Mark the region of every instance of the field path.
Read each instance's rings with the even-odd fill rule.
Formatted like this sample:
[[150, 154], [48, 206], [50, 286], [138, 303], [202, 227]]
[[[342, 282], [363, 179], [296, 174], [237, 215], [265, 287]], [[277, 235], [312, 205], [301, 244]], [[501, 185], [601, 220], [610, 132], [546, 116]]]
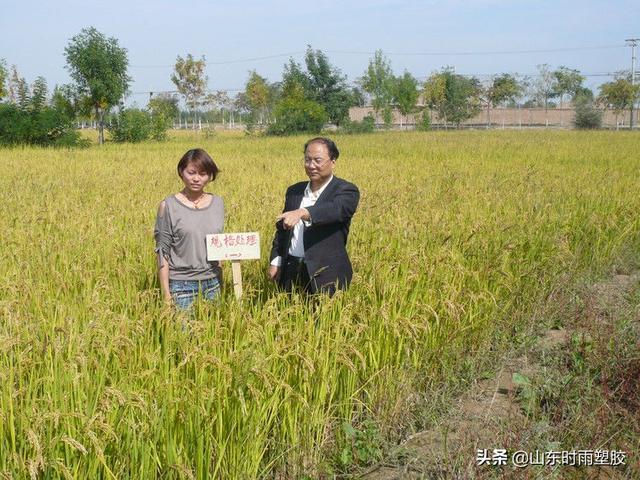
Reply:
[[[520, 386], [514, 384], [514, 379], [531, 378], [541, 373], [540, 359], [549, 358], [555, 354], [558, 358], [570, 343], [573, 335], [582, 334], [583, 326], [590, 332], [607, 330], [619, 316], [635, 308], [634, 318], [635, 334], [640, 346], [640, 312], [637, 305], [631, 305], [627, 296], [640, 287], [640, 271], [631, 274], [615, 275], [605, 281], [592, 285], [584, 299], [583, 315], [570, 328], [545, 330], [537, 339], [534, 349], [527, 355], [503, 359], [501, 365], [495, 365], [495, 378], [478, 380], [458, 401], [456, 407], [433, 428], [413, 434], [404, 440], [398, 448], [396, 457], [402, 460], [396, 465], [379, 465], [369, 470], [361, 478], [368, 480], [455, 478], [566, 478], [551, 470], [543, 472], [524, 469], [498, 472], [490, 467], [478, 467], [475, 460], [479, 449], [487, 449], [490, 455], [494, 448], [521, 449], [528, 439], [541, 432], [533, 431], [540, 426], [530, 421], [524, 413], [523, 397]], [[610, 467], [592, 468], [589, 478], [631, 478]], [[633, 386], [637, 399], [640, 394], [640, 381], [636, 378]]]

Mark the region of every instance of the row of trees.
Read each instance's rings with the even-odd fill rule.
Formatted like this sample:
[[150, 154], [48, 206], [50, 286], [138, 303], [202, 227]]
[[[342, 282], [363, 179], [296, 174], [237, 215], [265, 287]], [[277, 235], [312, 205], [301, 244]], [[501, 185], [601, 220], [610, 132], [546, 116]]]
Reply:
[[[171, 79], [192, 116], [199, 121], [204, 110], [244, 114], [244, 120], [249, 133], [259, 128], [276, 135], [304, 131], [317, 132], [328, 122], [348, 131], [361, 131], [382, 120], [387, 127], [392, 124], [394, 111], [401, 113], [401, 122], [409, 115], [417, 113], [423, 127], [428, 128], [433, 111], [441, 122], [458, 124], [485, 109], [490, 124], [491, 108], [501, 105], [541, 106], [547, 109], [559, 103], [562, 108], [566, 101], [593, 110], [598, 106], [610, 107], [619, 112], [632, 106], [640, 94], [640, 86], [633, 85], [628, 74], [621, 73], [612, 81], [601, 85], [598, 98], [584, 84], [585, 77], [577, 70], [562, 66], [552, 71], [547, 64], [538, 65], [538, 76], [529, 78], [503, 73], [482, 82], [476, 77], [457, 74], [450, 66], [433, 73], [424, 81], [419, 81], [407, 71], [396, 77], [390, 62], [380, 50], [376, 52], [362, 76], [352, 86], [322, 51], [308, 47], [302, 65], [292, 59], [284, 66], [281, 81], [270, 82], [254, 70], [250, 72], [243, 91], [232, 98], [224, 91], [209, 92], [205, 57], [197, 59], [190, 54], [177, 57]], [[104, 125], [108, 125], [115, 140], [161, 139], [169, 126], [180, 114], [180, 99], [173, 93], [152, 94], [147, 109], [124, 109], [124, 101], [130, 82], [127, 51], [115, 38], [108, 38], [91, 26], [73, 37], [65, 49], [67, 68], [74, 83], [54, 88], [52, 96], [48, 99], [46, 81], [39, 77], [31, 86], [19, 76], [15, 65], [10, 69], [0, 60], [0, 100], [7, 99], [2, 105], [3, 125], [20, 115], [22, 128], [42, 121], [42, 128], [32, 128], [42, 133], [26, 141], [41, 144], [72, 141], [73, 135], [69, 135], [71, 120], [90, 114], [97, 121], [99, 142], [104, 143]], [[367, 103], [373, 107], [374, 117], [359, 127], [348, 119], [349, 107]]]
[[486, 109], [487, 123], [491, 122], [491, 109], [503, 105], [552, 108], [558, 105], [553, 101], [558, 101], [561, 108], [568, 102], [590, 112], [598, 106], [611, 108], [619, 113], [631, 107], [638, 100], [640, 86], [631, 84], [629, 74], [619, 73], [613, 81], [601, 85], [599, 97], [595, 98], [593, 92], [584, 85], [585, 77], [577, 70], [562, 66], [552, 71], [547, 64], [538, 65], [538, 74], [535, 78], [521, 77], [507, 73], [496, 75], [483, 83], [476, 77], [457, 74], [450, 66], [433, 73], [422, 83], [407, 71], [398, 77], [394, 74], [390, 62], [380, 50], [376, 52], [363, 75], [357, 81], [355, 87], [349, 87], [346, 80], [321, 51], [308, 48], [305, 58], [306, 71], [292, 59], [285, 67], [282, 82], [270, 84], [253, 70], [250, 75], [244, 91], [240, 96], [259, 123], [269, 122], [268, 132], [283, 133], [298, 125], [302, 128], [311, 126], [300, 120], [289, 126], [290, 118], [298, 119], [304, 111], [308, 119], [318, 118], [315, 125], [323, 118], [338, 126], [347, 121], [348, 107], [369, 102], [374, 111], [376, 123], [380, 120], [388, 127], [393, 123], [393, 111], [399, 112], [401, 125], [408, 115], [420, 113], [422, 127], [427, 127], [431, 121], [430, 112], [435, 112], [440, 122], [458, 124], [478, 114], [482, 109]]

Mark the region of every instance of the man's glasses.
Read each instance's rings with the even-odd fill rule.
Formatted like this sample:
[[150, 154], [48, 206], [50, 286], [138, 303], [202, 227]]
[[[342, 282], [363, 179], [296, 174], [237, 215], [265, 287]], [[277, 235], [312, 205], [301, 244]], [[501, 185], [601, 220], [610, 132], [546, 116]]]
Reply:
[[322, 157], [310, 158], [304, 157], [303, 160], [303, 164], [306, 166], [313, 166], [317, 168], [321, 167], [327, 164], [327, 163], [332, 160], [330, 158], [326, 159], [320, 158]]

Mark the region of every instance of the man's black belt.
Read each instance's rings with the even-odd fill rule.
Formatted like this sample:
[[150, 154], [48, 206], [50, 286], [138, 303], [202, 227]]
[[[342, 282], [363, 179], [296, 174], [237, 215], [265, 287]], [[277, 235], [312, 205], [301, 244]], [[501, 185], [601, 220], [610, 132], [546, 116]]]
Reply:
[[293, 264], [296, 265], [300, 265], [304, 263], [305, 259], [304, 257], [299, 257], [291, 255], [290, 254], [287, 258], [287, 263]]

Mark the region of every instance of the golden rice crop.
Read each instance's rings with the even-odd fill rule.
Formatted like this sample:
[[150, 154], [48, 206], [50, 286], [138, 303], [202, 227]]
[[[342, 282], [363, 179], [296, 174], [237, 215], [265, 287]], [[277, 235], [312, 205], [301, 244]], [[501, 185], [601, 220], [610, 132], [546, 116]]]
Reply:
[[[281, 210], [286, 186], [305, 177], [301, 163], [303, 138], [180, 137], [163, 144], [115, 145], [72, 151], [30, 148], [0, 149], [0, 255], [0, 474], [17, 478], [225, 478], [294, 477], [330, 469], [346, 422], [400, 418], [405, 399], [453, 371], [469, 351], [481, 349], [497, 332], [519, 322], [557, 286], [558, 279], [605, 267], [624, 249], [640, 247], [640, 164], [638, 135], [610, 132], [408, 132], [336, 137], [341, 153], [336, 172], [361, 187], [361, 204], [353, 220], [349, 246], [355, 272], [353, 287], [314, 308], [299, 299], [278, 295], [264, 273], [275, 217]], [[182, 319], [162, 306], [156, 281], [152, 230], [157, 202], [181, 186], [174, 167], [185, 149], [204, 146], [218, 162], [223, 174], [208, 188], [225, 199], [228, 231], [260, 231], [264, 260], [244, 262], [245, 298], [237, 303], [227, 286], [224, 300], [213, 306], [200, 305], [186, 330]]]

